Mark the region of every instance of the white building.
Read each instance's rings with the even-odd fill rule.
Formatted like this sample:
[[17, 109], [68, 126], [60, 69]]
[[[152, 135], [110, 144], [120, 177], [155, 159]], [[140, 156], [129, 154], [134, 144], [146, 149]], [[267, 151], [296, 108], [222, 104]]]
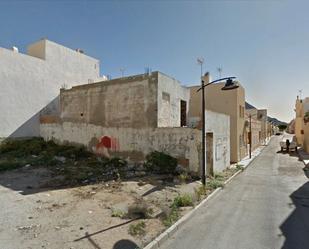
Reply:
[[[225, 114], [214, 112], [206, 109], [205, 113], [206, 145], [206, 165], [207, 173], [211, 174], [214, 172], [220, 172], [230, 166], [230, 116]], [[192, 128], [201, 128], [201, 118], [189, 116], [188, 122], [188, 126]]]
[[39, 116], [40, 112], [53, 112], [58, 110], [58, 101], [59, 89], [63, 87], [70, 87], [81, 83], [97, 81], [100, 77], [99, 60], [86, 55], [79, 49], [73, 50], [48, 40], [43, 39], [28, 46], [27, 54], [19, 53], [17, 48], [8, 49], [0, 48], [0, 110], [1, 114], [0, 131], [0, 138], [7, 137], [39, 136]]

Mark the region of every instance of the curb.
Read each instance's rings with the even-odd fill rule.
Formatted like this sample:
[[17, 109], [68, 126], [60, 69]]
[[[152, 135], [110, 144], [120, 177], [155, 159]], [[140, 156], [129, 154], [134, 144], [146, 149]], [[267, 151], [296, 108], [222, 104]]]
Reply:
[[[182, 217], [179, 220], [166, 230], [157, 237], [143, 248], [144, 249], [159, 249], [162, 244], [170, 238], [178, 231], [180, 227], [184, 225], [195, 213], [198, 210], [223, 189], [223, 187], [218, 187], [220, 188], [215, 189], [212, 193], [203, 200], [196, 206], [190, 211]], [[224, 182], [224, 186], [228, 184], [230, 182], [239, 174], [245, 170], [255, 159], [255, 158], [259, 156], [266, 146], [264, 146], [261, 150], [259, 154], [254, 157], [246, 166], [243, 170], [239, 170], [236, 172], [228, 179]]]
[[[182, 217], [175, 223], [170, 227], [162, 233], [145, 247], [143, 248], [146, 249], [159, 249], [163, 242], [164, 242], [169, 238], [183, 225], [194, 215], [196, 210], [198, 209], [203, 205], [209, 200], [213, 197], [221, 190], [222, 190], [222, 187], [220, 187], [216, 189], [208, 196], [189, 212]], [[234, 177], [236, 173], [239, 173], [237, 172], [233, 175]]]

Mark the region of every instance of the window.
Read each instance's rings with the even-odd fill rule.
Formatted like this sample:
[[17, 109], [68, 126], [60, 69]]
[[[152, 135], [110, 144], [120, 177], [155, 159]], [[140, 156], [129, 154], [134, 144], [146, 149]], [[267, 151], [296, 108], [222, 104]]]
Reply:
[[162, 99], [168, 102], [170, 102], [170, 94], [165, 92], [162, 92]]
[[244, 112], [244, 106], [241, 106], [240, 104], [239, 109], [239, 116], [240, 118], [244, 118], [244, 114], [245, 110]]

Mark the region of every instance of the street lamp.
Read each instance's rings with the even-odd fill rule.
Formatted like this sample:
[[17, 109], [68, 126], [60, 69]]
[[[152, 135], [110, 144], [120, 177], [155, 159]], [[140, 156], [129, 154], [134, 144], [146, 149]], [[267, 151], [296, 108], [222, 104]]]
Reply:
[[201, 90], [202, 90], [202, 136], [202, 184], [205, 185], [206, 183], [206, 172], [205, 168], [206, 156], [205, 138], [206, 134], [205, 119], [205, 87], [206, 87], [212, 84], [220, 82], [225, 80], [226, 81], [225, 85], [220, 89], [223, 90], [232, 90], [238, 88], [239, 86], [237, 82], [233, 80], [237, 77], [226, 77], [224, 78], [218, 79], [213, 81], [206, 84], [204, 84], [204, 81], [202, 77], [201, 80], [201, 86], [197, 91], [197, 92]]

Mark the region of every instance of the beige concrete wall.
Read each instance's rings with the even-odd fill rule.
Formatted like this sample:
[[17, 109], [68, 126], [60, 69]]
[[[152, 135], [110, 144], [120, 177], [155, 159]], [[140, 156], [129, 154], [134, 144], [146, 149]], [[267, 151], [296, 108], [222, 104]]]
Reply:
[[91, 84], [77, 86], [67, 90], [61, 90], [60, 96], [61, 110], [61, 119], [65, 122], [87, 123], [107, 127], [120, 127], [125, 128], [127, 127], [136, 128], [157, 127], [157, 101], [158, 81], [157, 74], [149, 75], [148, 74], [122, 78]]
[[303, 130], [304, 128], [304, 138], [303, 147], [306, 152], [309, 153], [309, 122], [305, 123], [307, 124], [304, 124]]
[[296, 113], [295, 122], [295, 134], [298, 145], [303, 146], [304, 144], [304, 116], [305, 112], [304, 107], [304, 102], [309, 102], [309, 99], [307, 98], [304, 100], [298, 99], [296, 100], [295, 109], [295, 115]]
[[77, 86], [66, 90], [62, 89], [60, 94], [61, 112], [61, 119], [66, 122], [73, 122], [94, 124], [106, 127], [138, 128], [157, 127], [180, 127], [180, 101], [183, 100], [189, 103], [189, 90], [183, 86], [176, 80], [159, 72], [153, 72], [153, 73], [120, 78], [102, 82]]
[[267, 110], [265, 109], [258, 109], [258, 116], [257, 116], [260, 122], [261, 126], [261, 142], [264, 143], [266, 142], [268, 132], [267, 129], [268, 128], [267, 121]]
[[[244, 158], [247, 154], [247, 150], [245, 140], [245, 119], [244, 115], [245, 103], [245, 89], [241, 86], [237, 89], [226, 91], [221, 90], [225, 83], [219, 83], [205, 87], [205, 95], [206, 109], [212, 111], [225, 114], [230, 116], [230, 139], [231, 149], [230, 158], [231, 162], [236, 162]], [[198, 86], [190, 87], [190, 92], [189, 117], [201, 117], [201, 91], [197, 93]]]
[[83, 123], [78, 123], [65, 122], [61, 123], [47, 123], [41, 124], [41, 136], [46, 140], [52, 139], [61, 144], [67, 143], [84, 145], [91, 151], [108, 157], [119, 156], [133, 162], [139, 162], [143, 161], [148, 153], [155, 150], [164, 152], [170, 154], [178, 159], [178, 163], [192, 172], [198, 173], [200, 169], [201, 131], [189, 128], [146, 128], [142, 129], [124, 128], [110, 128]]
[[249, 141], [250, 123], [250, 114], [251, 116], [251, 124], [252, 140], [251, 149], [252, 151], [259, 147], [265, 140], [262, 134], [262, 123], [265, 122], [260, 119], [259, 118], [259, 110], [255, 109], [246, 109], [246, 120], [247, 128], [246, 126], [247, 134], [246, 143], [249, 147]]

